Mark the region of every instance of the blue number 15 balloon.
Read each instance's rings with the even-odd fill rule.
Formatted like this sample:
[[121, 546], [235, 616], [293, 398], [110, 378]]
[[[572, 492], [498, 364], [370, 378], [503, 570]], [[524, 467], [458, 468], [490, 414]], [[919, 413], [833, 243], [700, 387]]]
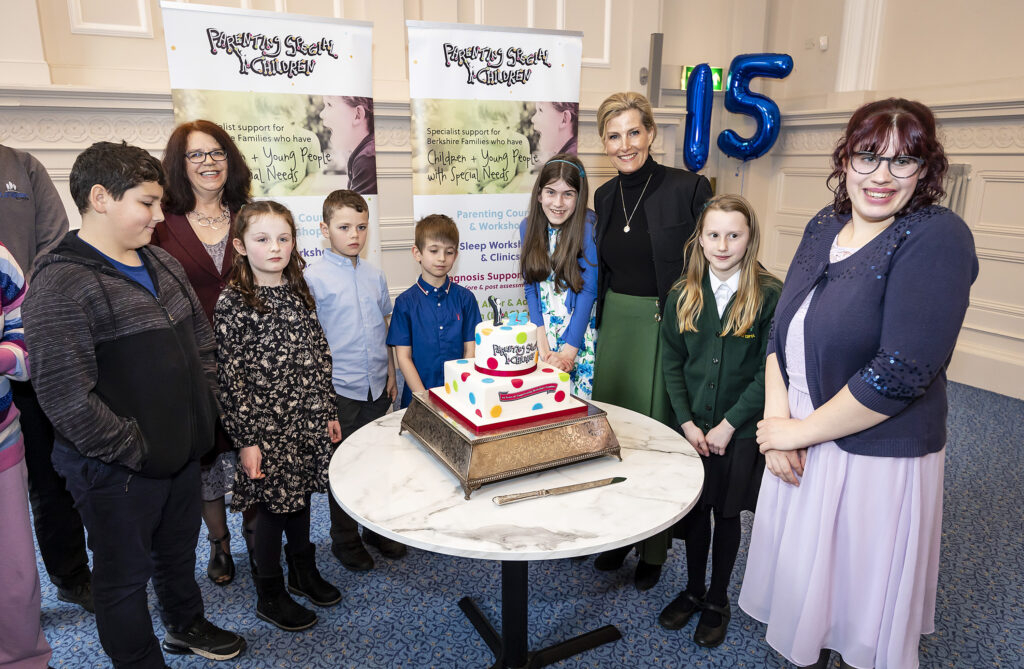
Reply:
[[[727, 129], [718, 135], [717, 145], [726, 155], [746, 161], [759, 157], [768, 151], [776, 141], [780, 128], [780, 111], [778, 105], [768, 97], [749, 90], [750, 80], [755, 77], [785, 78], [793, 70], [793, 60], [791, 56], [784, 54], [763, 53], [738, 55], [733, 60], [730, 67], [730, 80], [725, 99], [725, 106], [728, 111], [753, 117], [758, 125], [754, 135], [748, 139], [741, 138], [735, 131]], [[691, 125], [687, 117], [687, 131]]]

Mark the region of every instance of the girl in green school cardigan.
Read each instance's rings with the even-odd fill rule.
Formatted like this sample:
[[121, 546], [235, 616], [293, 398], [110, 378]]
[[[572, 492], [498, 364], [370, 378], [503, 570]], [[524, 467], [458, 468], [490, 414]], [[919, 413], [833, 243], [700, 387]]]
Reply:
[[[675, 415], [684, 435], [702, 457], [706, 482], [696, 507], [678, 524], [675, 535], [686, 539], [688, 586], [662, 611], [658, 622], [667, 629], [680, 630], [694, 613], [701, 613], [693, 638], [697, 644], [712, 648], [723, 642], [731, 615], [727, 591], [740, 542], [740, 510], [754, 511], [765, 463], [755, 439], [756, 425], [763, 413], [765, 355], [771, 322], [782, 284], [758, 263], [759, 231], [754, 211], [743, 197], [725, 194], [710, 198], [686, 247], [688, 268], [669, 294], [662, 329], [662, 362], [666, 386]], [[715, 519], [710, 589], [705, 588], [706, 563], [712, 543], [711, 514]]]

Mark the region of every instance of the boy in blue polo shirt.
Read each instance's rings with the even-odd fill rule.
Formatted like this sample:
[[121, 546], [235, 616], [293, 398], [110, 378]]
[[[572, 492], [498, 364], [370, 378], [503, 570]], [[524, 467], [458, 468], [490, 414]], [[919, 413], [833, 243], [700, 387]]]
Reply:
[[416, 224], [413, 257], [421, 267], [421, 275], [417, 282], [396, 298], [387, 344], [395, 348], [396, 358], [406, 382], [400, 405], [404, 409], [411, 401], [412, 393], [443, 385], [443, 363], [447, 360], [473, 357], [475, 352], [475, 328], [481, 319], [476, 299], [469, 290], [454, 283], [448, 275], [458, 255], [459, 233], [456, 224], [448, 216], [437, 214], [425, 217]]
[[[384, 342], [392, 307], [384, 273], [358, 256], [366, 243], [368, 224], [368, 206], [363, 197], [352, 190], [335, 190], [324, 201], [321, 231], [331, 247], [320, 260], [305, 271], [304, 276], [317, 305], [317, 314], [330, 346], [333, 363], [332, 380], [336, 395], [337, 414], [342, 432], [342, 441], [360, 428], [385, 414], [397, 395], [394, 362]], [[377, 547], [386, 558], [398, 559], [407, 553], [404, 545], [381, 536], [366, 528], [361, 539], [357, 523], [328, 495], [331, 523], [332, 552], [346, 568], [352, 571], [366, 571], [374, 566], [373, 559], [364, 547], [364, 542]]]

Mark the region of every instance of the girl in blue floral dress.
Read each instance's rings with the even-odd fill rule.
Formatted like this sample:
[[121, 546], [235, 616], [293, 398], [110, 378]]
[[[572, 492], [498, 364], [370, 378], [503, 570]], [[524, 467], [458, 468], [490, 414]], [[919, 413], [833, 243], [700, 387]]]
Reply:
[[534, 184], [528, 216], [520, 223], [521, 251], [521, 270], [525, 283], [525, 292], [531, 321], [538, 327], [538, 342], [541, 361], [570, 373], [574, 395], [586, 399], [591, 397], [596, 336], [595, 321], [595, 304], [597, 293], [597, 256], [593, 230], [596, 219], [594, 212], [587, 209], [588, 188], [584, 169], [578, 158], [570, 154], [559, 154], [545, 164]]

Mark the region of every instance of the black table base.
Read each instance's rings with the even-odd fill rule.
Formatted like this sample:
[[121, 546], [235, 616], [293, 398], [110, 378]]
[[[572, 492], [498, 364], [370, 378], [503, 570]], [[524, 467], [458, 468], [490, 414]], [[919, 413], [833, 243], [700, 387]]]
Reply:
[[530, 652], [527, 639], [528, 619], [528, 561], [502, 561], [502, 634], [498, 633], [471, 597], [463, 597], [458, 603], [460, 608], [490, 649], [496, 660], [491, 669], [510, 669], [544, 667], [601, 645], [621, 639], [621, 634], [615, 626], [608, 625], [536, 651]]

